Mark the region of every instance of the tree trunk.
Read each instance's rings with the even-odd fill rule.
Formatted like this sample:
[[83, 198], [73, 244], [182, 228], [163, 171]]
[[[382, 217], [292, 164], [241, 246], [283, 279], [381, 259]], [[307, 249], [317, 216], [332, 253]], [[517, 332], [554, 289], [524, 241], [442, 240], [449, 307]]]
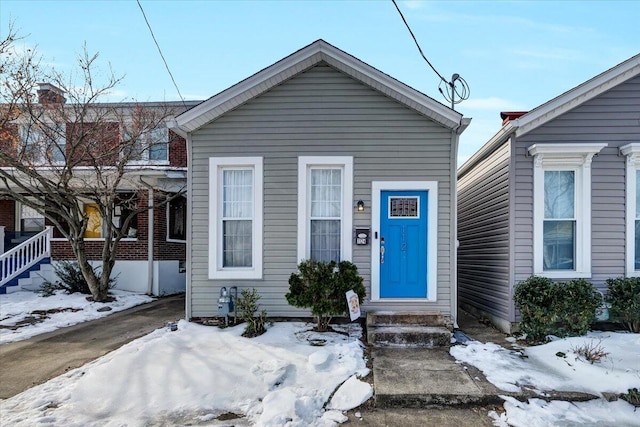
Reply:
[[72, 247], [75, 254], [81, 272], [91, 292], [93, 300], [97, 302], [104, 302], [107, 300], [107, 296], [108, 286], [106, 291], [102, 292], [101, 280], [98, 279], [92, 266], [90, 265], [86, 255], [86, 251], [83, 238], [82, 238], [72, 240]]

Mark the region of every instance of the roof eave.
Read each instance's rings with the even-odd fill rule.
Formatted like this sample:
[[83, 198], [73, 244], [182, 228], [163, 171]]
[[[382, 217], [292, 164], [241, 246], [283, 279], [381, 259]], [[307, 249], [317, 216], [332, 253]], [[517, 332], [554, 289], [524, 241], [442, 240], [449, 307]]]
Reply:
[[180, 115], [176, 119], [175, 126], [185, 132], [192, 132], [234, 108], [256, 97], [287, 80], [323, 61], [367, 85], [367, 79], [386, 87], [385, 94], [411, 108], [415, 109], [440, 124], [450, 129], [458, 128], [461, 123], [462, 115], [425, 95], [324, 41], [318, 40], [216, 95]]
[[512, 123], [514, 122], [508, 122], [490, 139], [463, 164], [458, 170], [458, 177], [462, 176], [477, 164], [481, 160], [496, 149], [500, 145], [506, 141], [513, 133], [517, 131], [517, 126]]

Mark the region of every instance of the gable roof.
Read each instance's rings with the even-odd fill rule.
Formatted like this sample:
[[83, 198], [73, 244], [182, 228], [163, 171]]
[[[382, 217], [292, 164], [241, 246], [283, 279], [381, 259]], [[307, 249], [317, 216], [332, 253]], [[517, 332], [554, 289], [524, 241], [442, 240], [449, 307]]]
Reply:
[[339, 49], [323, 40], [318, 40], [223, 91], [178, 116], [170, 127], [177, 128], [186, 133], [196, 130], [242, 104], [264, 93], [287, 80], [323, 62], [444, 126], [451, 129], [457, 129], [460, 134], [469, 123], [468, 119], [462, 120], [461, 114]]
[[493, 151], [514, 133], [516, 137], [522, 136], [611, 89], [635, 77], [640, 75], [640, 53], [556, 97], [513, 120], [508, 121], [500, 130], [459, 168], [457, 175], [461, 176], [480, 160]]

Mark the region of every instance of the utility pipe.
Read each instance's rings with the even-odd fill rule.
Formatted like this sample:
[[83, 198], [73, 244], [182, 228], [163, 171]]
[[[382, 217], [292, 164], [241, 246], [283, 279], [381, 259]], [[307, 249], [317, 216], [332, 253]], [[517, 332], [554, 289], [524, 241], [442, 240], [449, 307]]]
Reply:
[[141, 183], [148, 189], [148, 260], [148, 275], [147, 294], [151, 295], [153, 290], [154, 272], [153, 246], [154, 240], [154, 190], [152, 185], [143, 180], [142, 176], [139, 177]]

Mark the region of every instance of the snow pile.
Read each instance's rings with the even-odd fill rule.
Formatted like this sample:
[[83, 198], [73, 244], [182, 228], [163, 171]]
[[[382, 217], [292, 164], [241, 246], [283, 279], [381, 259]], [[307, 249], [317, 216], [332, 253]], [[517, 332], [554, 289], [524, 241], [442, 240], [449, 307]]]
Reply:
[[[34, 336], [98, 318], [142, 304], [152, 301], [151, 297], [124, 291], [110, 290], [111, 294], [115, 297], [116, 301], [104, 303], [87, 302], [87, 295], [76, 293], [68, 295], [62, 291], [58, 291], [50, 297], [43, 297], [34, 292], [18, 292], [0, 295], [0, 344], [24, 340]], [[104, 311], [97, 311], [107, 306], [112, 310]]]
[[[333, 398], [337, 400], [333, 407], [345, 410], [352, 404], [359, 404], [371, 396], [371, 387], [364, 388], [353, 375], [366, 376], [369, 372], [364, 362], [362, 344], [357, 340], [338, 333], [318, 334], [309, 331], [310, 326], [299, 322], [274, 324], [263, 336], [252, 339], [242, 338], [243, 325], [222, 330], [181, 321], [175, 333], [162, 328], [89, 364], [2, 402], [0, 418], [9, 425], [30, 426], [46, 421], [49, 425], [81, 426], [196, 425], [216, 425], [216, 417], [224, 413], [245, 414], [248, 422], [258, 426], [327, 426], [346, 421], [344, 415], [337, 411], [325, 411], [323, 407], [333, 392], [342, 384], [349, 397], [342, 399], [340, 389]], [[310, 346], [308, 340], [313, 338], [326, 340], [324, 347]]]
[[[473, 365], [483, 371], [487, 379], [502, 390], [514, 392], [521, 391], [521, 385], [540, 390], [574, 391], [598, 394], [603, 392], [620, 393], [626, 392], [630, 388], [640, 386], [640, 334], [604, 332], [592, 332], [585, 336], [559, 339], [543, 345], [524, 348], [524, 356], [516, 351], [506, 349], [496, 344], [471, 341], [464, 345], [453, 346], [449, 352], [458, 360]], [[585, 345], [599, 347], [609, 354], [599, 362], [591, 363], [578, 355], [573, 351]]]
[[494, 425], [501, 426], [531, 427], [570, 426], [636, 426], [640, 425], [640, 415], [633, 406], [621, 400], [610, 402], [601, 399], [585, 402], [574, 402], [554, 401], [548, 402], [538, 399], [530, 399], [526, 404], [511, 397], [501, 396], [505, 401], [504, 405], [506, 413], [498, 414], [494, 411], [489, 412], [489, 416], [494, 419]]

